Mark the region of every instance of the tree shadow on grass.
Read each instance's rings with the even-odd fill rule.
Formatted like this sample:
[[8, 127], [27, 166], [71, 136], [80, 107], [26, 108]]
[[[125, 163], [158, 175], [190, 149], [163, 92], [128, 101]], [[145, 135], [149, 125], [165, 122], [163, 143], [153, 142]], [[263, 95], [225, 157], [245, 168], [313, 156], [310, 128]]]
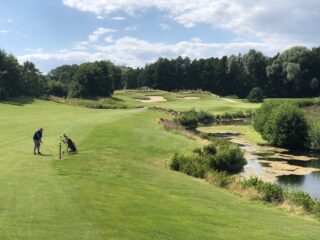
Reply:
[[0, 101], [0, 104], [6, 104], [18, 106], [23, 106], [27, 104], [32, 104], [34, 102], [34, 98], [28, 97], [20, 97], [16, 98], [11, 98], [8, 100], [4, 101]]

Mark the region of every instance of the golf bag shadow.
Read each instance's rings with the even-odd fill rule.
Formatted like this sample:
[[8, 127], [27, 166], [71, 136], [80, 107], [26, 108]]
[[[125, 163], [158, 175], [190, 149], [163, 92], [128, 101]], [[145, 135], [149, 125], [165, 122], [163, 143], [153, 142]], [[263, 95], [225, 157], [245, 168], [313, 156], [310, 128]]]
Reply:
[[66, 148], [66, 152], [70, 155], [73, 154], [77, 154], [78, 152], [77, 148], [74, 142], [65, 134], [64, 134], [62, 138], [61, 136], [61, 141], [65, 144]]

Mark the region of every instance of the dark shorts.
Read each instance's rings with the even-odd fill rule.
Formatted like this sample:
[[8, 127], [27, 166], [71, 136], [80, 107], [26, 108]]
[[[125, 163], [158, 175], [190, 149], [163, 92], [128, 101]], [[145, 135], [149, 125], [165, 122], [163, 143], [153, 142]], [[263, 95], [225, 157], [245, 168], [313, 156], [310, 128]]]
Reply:
[[36, 147], [40, 147], [40, 142], [41, 141], [37, 140], [34, 139], [35, 148]]

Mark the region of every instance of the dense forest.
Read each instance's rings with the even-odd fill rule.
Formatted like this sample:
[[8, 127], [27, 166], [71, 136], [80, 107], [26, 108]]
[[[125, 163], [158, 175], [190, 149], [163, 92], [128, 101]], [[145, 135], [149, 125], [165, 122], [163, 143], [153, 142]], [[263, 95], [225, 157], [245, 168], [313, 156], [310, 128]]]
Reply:
[[109, 61], [100, 61], [78, 65], [64, 65], [51, 70], [46, 76], [41, 73], [32, 62], [26, 62], [21, 65], [15, 57], [0, 50], [0, 96], [1, 100], [17, 96], [36, 96], [49, 95], [90, 98], [110, 96], [114, 90], [121, 89], [149, 88], [173, 91], [191, 89], [201, 89], [225, 96], [234, 95], [242, 98], [247, 96], [253, 88], [260, 88], [266, 97], [311, 97], [320, 95], [320, 47], [311, 49], [297, 46], [280, 53], [273, 57], [269, 57], [256, 50], [251, 50], [245, 54], [226, 56], [219, 58], [212, 58], [191, 60], [187, 58], [179, 57], [175, 59], [160, 58], [155, 62], [142, 68], [134, 68], [116, 65]]

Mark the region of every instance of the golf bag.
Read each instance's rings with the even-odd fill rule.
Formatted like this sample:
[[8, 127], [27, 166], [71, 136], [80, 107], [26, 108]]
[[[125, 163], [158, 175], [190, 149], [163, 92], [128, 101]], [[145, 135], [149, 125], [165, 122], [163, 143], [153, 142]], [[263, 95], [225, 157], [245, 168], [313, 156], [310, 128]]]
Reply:
[[62, 142], [66, 145], [67, 151], [70, 154], [77, 154], [78, 152], [77, 148], [74, 142], [65, 134], [64, 133], [62, 140]]

